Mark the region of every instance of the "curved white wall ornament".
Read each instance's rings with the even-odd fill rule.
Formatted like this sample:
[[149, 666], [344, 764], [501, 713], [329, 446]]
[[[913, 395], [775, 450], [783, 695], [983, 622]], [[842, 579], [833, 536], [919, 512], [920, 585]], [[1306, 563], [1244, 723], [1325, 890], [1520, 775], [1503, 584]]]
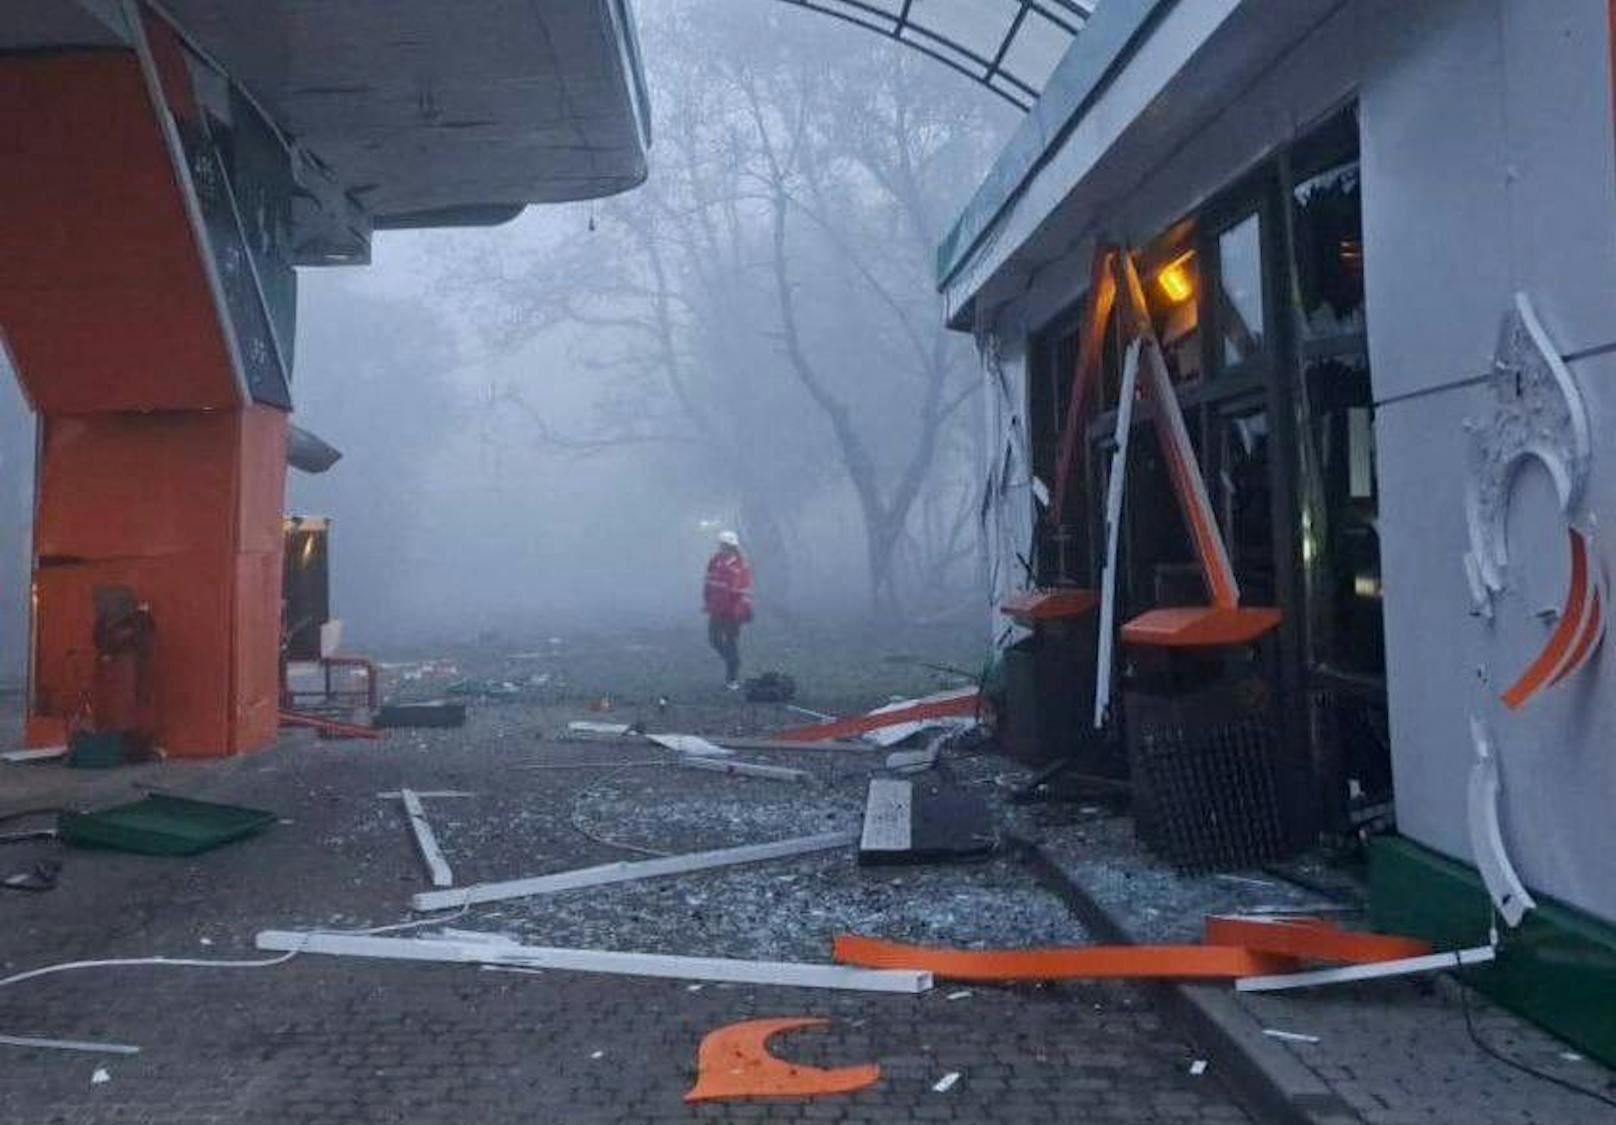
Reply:
[[1485, 723], [1473, 715], [1470, 720], [1472, 737], [1476, 753], [1468, 784], [1468, 826], [1472, 853], [1485, 886], [1497, 910], [1511, 928], [1518, 926], [1523, 916], [1535, 906], [1535, 902], [1513, 867], [1504, 844], [1498, 807], [1500, 784], [1498, 765]]
[[1501, 324], [1489, 385], [1494, 398], [1492, 413], [1484, 419], [1468, 419], [1464, 425], [1470, 436], [1466, 511], [1470, 545], [1466, 566], [1479, 612], [1490, 618], [1490, 598], [1507, 588], [1509, 560], [1505, 527], [1511, 491], [1516, 475], [1527, 459], [1535, 459], [1547, 470], [1558, 495], [1562, 512], [1573, 529], [1585, 522], [1578, 517], [1589, 468], [1591, 444], [1587, 411], [1577, 384], [1538, 319], [1528, 296], [1519, 292]]

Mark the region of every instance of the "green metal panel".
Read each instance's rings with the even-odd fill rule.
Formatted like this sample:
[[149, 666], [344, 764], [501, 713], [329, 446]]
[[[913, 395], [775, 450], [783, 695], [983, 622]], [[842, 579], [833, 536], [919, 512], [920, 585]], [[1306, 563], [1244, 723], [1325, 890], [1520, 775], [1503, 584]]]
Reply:
[[[1485, 994], [1607, 1065], [1616, 1066], [1616, 928], [1570, 907], [1539, 897], [1537, 906], [1515, 931], [1501, 930], [1500, 958], [1492, 965], [1467, 970], [1465, 976]], [[1422, 937], [1442, 949], [1485, 944], [1488, 938], [1491, 905], [1477, 871], [1401, 837], [1386, 837], [1372, 842], [1370, 872], [1372, 917], [1376, 930]]]

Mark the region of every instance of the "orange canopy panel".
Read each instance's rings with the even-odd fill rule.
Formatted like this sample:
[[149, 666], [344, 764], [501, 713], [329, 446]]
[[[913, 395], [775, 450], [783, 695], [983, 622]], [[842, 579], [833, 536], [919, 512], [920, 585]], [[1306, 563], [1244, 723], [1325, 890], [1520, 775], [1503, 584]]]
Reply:
[[1370, 963], [1422, 956], [1432, 951], [1429, 943], [1413, 938], [1347, 930], [1333, 923], [1314, 918], [1263, 918], [1211, 916], [1206, 919], [1205, 938], [1208, 945], [1239, 946], [1264, 953], [1285, 955], [1307, 960], [1341, 963]]
[[1120, 636], [1125, 643], [1159, 647], [1210, 647], [1247, 644], [1277, 628], [1282, 619], [1282, 612], [1275, 607], [1207, 606], [1203, 607], [1170, 607], [1151, 610], [1124, 624]]
[[1009, 950], [964, 950], [910, 945], [853, 935], [838, 935], [834, 941], [834, 959], [841, 963], [873, 968], [902, 968], [931, 971], [939, 979], [971, 981], [1050, 980], [1126, 978], [1225, 979], [1289, 972], [1299, 967], [1295, 958], [1234, 947], [1187, 945], [1163, 946], [1088, 946]]
[[1077, 588], [1029, 590], [1006, 599], [999, 609], [1001, 613], [1028, 624], [1049, 620], [1080, 617], [1092, 612], [1099, 605], [1099, 598], [1095, 591]]
[[860, 716], [786, 730], [772, 735], [778, 741], [813, 742], [854, 738], [878, 729], [910, 722], [924, 721], [941, 718], [975, 715], [980, 704], [980, 693], [973, 689], [936, 698], [918, 700], [909, 705], [886, 708]]
[[0, 273], [0, 331], [14, 356], [20, 380], [36, 408], [49, 415], [118, 410], [233, 408], [244, 402], [178, 180], [133, 51], [10, 54], [0, 61], [0, 144], [8, 168], [24, 172], [0, 177], [0, 246], [5, 246], [5, 268]]

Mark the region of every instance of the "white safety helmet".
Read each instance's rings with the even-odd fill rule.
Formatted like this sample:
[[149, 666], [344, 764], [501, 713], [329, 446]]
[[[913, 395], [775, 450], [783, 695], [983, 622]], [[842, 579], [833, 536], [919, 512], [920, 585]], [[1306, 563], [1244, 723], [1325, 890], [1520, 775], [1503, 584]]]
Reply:
[[725, 530], [718, 533], [717, 540], [720, 545], [739, 548], [740, 544], [739, 538], [736, 532], [729, 530]]

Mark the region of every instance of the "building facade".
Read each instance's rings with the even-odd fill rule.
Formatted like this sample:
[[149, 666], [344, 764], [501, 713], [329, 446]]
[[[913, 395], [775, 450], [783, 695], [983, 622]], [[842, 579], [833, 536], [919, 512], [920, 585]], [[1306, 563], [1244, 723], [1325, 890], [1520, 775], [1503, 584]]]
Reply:
[[[1128, 624], [1155, 608], [1209, 599], [1170, 445], [1155, 440], [1148, 402], [1133, 414], [1120, 521], [1110, 536], [1106, 517], [1130, 333], [1120, 320], [1098, 330], [1097, 366], [1079, 416], [1068, 417], [1084, 335], [1097, 317], [1095, 262], [1111, 247], [1135, 263], [1151, 329], [1243, 605], [1275, 608], [1280, 622], [1260, 643], [1280, 751], [1306, 763], [1297, 792], [1308, 831], [1351, 834], [1378, 803], [1392, 802], [1396, 831], [1373, 842], [1373, 891], [1379, 920], [1451, 944], [1485, 941], [1493, 918], [1505, 935], [1494, 990], [1608, 1060], [1616, 1054], [1611, 927], [1616, 917], [1616, 665], [1600, 654], [1616, 492], [1608, 403], [1616, 365], [1616, 146], [1612, 75], [1616, 5], [1600, 0], [1105, 0], [940, 251], [940, 279], [952, 325], [978, 337], [992, 397], [986, 526], [994, 546], [996, 602], [1063, 584], [1102, 591], [1113, 536], [1118, 675], [1099, 689], [1127, 726], [1131, 684], [1149, 673], [1148, 645], [1128, 643]], [[1024, 631], [995, 624], [1000, 644], [1014, 644]], [[1050, 495], [1070, 494], [1054, 519]]]

